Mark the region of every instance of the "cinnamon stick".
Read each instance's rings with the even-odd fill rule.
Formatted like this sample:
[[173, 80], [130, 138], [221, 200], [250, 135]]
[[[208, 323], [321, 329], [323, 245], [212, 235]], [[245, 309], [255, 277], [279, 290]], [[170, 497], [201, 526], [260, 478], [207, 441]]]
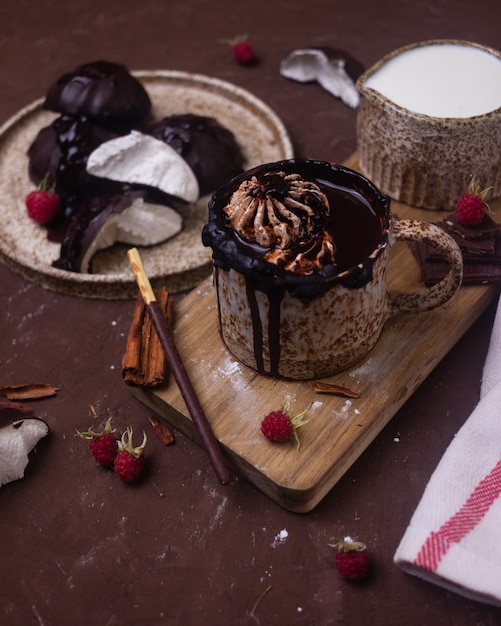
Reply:
[[[165, 356], [163, 349], [157, 334], [154, 329], [152, 318], [141, 296], [139, 296], [136, 302], [132, 321], [126, 343], [126, 347], [122, 365], [122, 372], [125, 383], [133, 386], [157, 387], [163, 383], [168, 375]], [[163, 315], [170, 328], [173, 314], [172, 299], [164, 287], [155, 292], [156, 297]]]

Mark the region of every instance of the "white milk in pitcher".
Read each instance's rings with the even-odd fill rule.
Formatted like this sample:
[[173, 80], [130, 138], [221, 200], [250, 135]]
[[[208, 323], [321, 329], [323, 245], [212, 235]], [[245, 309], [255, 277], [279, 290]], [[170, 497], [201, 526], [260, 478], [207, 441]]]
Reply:
[[496, 56], [483, 49], [454, 43], [442, 43], [420, 46], [406, 50], [389, 60], [367, 79], [364, 87], [376, 90], [392, 102], [413, 112], [440, 118], [467, 118], [485, 114], [501, 107], [501, 60]]

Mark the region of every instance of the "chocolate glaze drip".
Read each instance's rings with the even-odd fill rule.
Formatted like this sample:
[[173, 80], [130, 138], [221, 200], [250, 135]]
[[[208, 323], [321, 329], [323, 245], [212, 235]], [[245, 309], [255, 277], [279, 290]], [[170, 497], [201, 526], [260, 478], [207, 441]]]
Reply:
[[60, 113], [76, 116], [86, 116], [111, 126], [117, 126], [124, 132], [145, 121], [151, 112], [151, 101], [143, 85], [129, 73], [125, 65], [99, 60], [82, 65], [63, 75], [49, 87], [44, 104], [44, 108]]
[[263, 348], [263, 336], [261, 320], [259, 314], [258, 304], [257, 303], [255, 290], [246, 281], [246, 291], [252, 320], [253, 332], [253, 337], [254, 355], [256, 363], [256, 369], [261, 372], [264, 371]]
[[87, 160], [92, 151], [102, 143], [116, 137], [116, 133], [84, 117], [75, 117], [64, 115], [57, 118], [48, 126], [41, 129], [28, 150], [30, 180], [37, 186], [45, 179], [48, 187], [53, 187], [61, 199], [61, 209], [56, 217], [47, 227], [49, 241], [61, 242], [71, 219], [80, 209], [90, 196], [114, 193], [123, 185], [87, 174], [86, 167]]
[[66, 202], [71, 202], [78, 196], [99, 193], [105, 189], [107, 182], [91, 175], [86, 172], [86, 166], [87, 160], [92, 151], [102, 143], [116, 137], [116, 133], [83, 117], [75, 117], [63, 115], [54, 120], [50, 125], [41, 129], [28, 150], [30, 179], [37, 185], [48, 175], [48, 184], [55, 186], [55, 190]]
[[166, 117], [151, 126], [147, 132], [170, 145], [176, 152], [186, 160], [194, 172], [199, 184], [201, 196], [211, 192], [234, 176], [242, 172], [243, 156], [239, 146], [230, 130], [224, 127], [214, 118], [192, 114], [191, 113]]
[[[270, 365], [270, 370], [268, 374], [276, 378], [279, 377], [280, 349], [280, 332], [281, 310], [281, 304], [284, 293], [276, 292], [268, 296], [269, 300], [268, 325], [268, 342]], [[260, 370], [264, 372], [264, 367]]]

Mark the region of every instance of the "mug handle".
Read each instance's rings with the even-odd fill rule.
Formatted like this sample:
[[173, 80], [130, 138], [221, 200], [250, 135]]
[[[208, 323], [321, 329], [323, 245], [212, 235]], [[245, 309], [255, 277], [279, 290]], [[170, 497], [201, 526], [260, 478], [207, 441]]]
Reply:
[[439, 282], [432, 286], [421, 291], [407, 294], [405, 293], [389, 294], [389, 313], [392, 315], [406, 311], [423, 312], [439, 307], [449, 300], [461, 286], [463, 273], [463, 261], [462, 254], [458, 245], [450, 235], [437, 225], [419, 220], [402, 220], [392, 217], [392, 226], [391, 230], [393, 239], [397, 241], [408, 241], [425, 242], [441, 253], [450, 266], [448, 274]]

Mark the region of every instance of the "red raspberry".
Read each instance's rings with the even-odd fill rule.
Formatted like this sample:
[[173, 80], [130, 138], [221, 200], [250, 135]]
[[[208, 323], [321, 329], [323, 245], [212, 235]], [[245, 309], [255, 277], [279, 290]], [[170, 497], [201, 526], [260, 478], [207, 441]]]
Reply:
[[115, 471], [122, 480], [127, 483], [133, 483], [137, 481], [143, 472], [145, 463], [143, 452], [145, 447], [147, 438], [145, 433], [143, 433], [143, 440], [141, 445], [137, 447], [132, 447], [132, 428], [128, 427], [118, 444], [119, 450], [117, 456], [115, 457], [114, 464]]
[[117, 440], [115, 436], [111, 434], [104, 434], [89, 443], [89, 448], [95, 459], [100, 464], [106, 466], [111, 466], [117, 453]]
[[490, 188], [481, 191], [478, 180], [473, 177], [468, 187], [467, 192], [463, 193], [458, 200], [456, 206], [456, 214], [460, 222], [466, 225], [475, 225], [481, 223], [488, 206], [484, 200]]
[[299, 449], [300, 443], [296, 430], [307, 422], [303, 418], [312, 405], [292, 418], [289, 413], [290, 401], [288, 401], [282, 410], [270, 412], [261, 422], [261, 431], [264, 436], [271, 441], [283, 443], [289, 441], [293, 436], [297, 443]]
[[39, 189], [33, 191], [28, 194], [25, 201], [29, 217], [37, 222], [41, 224], [45, 224], [51, 221], [57, 214], [61, 205], [60, 198], [57, 194], [47, 191]]
[[281, 411], [275, 411], [269, 413], [263, 420], [261, 424], [261, 431], [265, 437], [272, 441], [281, 442], [289, 441], [293, 434], [293, 429], [290, 418]]
[[349, 538], [344, 538], [346, 539], [333, 545], [336, 550], [335, 555], [335, 565], [342, 577], [353, 581], [362, 579], [367, 575], [369, 567], [369, 554], [366, 546], [363, 542], [354, 541]]
[[41, 224], [45, 224], [51, 221], [57, 214], [60, 208], [61, 204], [59, 195], [55, 193], [53, 188], [49, 188], [49, 178], [47, 174], [40, 183], [38, 189], [31, 192], [26, 196], [25, 202], [28, 214], [30, 218]]
[[256, 57], [253, 49], [251, 45], [248, 41], [239, 41], [233, 45], [232, 53], [234, 57], [237, 62], [243, 65], [253, 65], [256, 61]]
[[76, 432], [79, 436], [89, 441], [89, 448], [95, 459], [100, 465], [107, 466], [112, 466], [118, 450], [118, 442], [114, 434], [115, 431], [111, 429], [111, 418], [106, 423], [106, 424], [102, 432], [96, 434], [90, 427], [88, 431], [82, 432]]
[[222, 43], [227, 43], [231, 46], [233, 57], [238, 64], [248, 66], [255, 65], [258, 61], [253, 48], [247, 39], [247, 35], [240, 35], [229, 41], [225, 41]]

